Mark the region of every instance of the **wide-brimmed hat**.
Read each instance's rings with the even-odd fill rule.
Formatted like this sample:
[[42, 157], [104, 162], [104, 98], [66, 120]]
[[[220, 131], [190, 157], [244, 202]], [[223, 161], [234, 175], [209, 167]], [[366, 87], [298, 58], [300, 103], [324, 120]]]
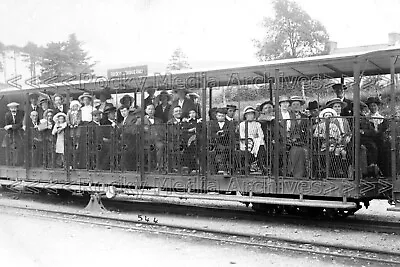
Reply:
[[166, 91], [164, 90], [160, 92], [157, 97], [161, 100], [161, 97], [166, 96], [168, 97], [168, 101], [170, 101], [172, 99], [172, 95]]
[[378, 105], [382, 104], [382, 102], [379, 97], [375, 96], [375, 98], [373, 95], [372, 97], [368, 97], [367, 101], [366, 102], [367, 105], [369, 105], [373, 103], [377, 104]]
[[90, 94], [86, 92], [84, 93], [78, 97], [79, 101], [82, 101], [83, 99], [83, 98], [87, 97], [91, 99], [92, 101], [93, 97], [91, 94]]
[[82, 106], [80, 102], [77, 100], [72, 100], [70, 103], [70, 108], [71, 110], [74, 105], [78, 105], [79, 108]]
[[347, 103], [342, 101], [340, 98], [334, 98], [332, 99], [327, 102], [326, 103], [326, 107], [331, 108], [332, 108], [334, 104], [338, 103], [341, 104], [342, 108], [342, 109], [346, 107], [347, 105]]
[[292, 96], [289, 101], [291, 105], [293, 102], [300, 102], [301, 105], [304, 105], [306, 101], [301, 97], [299, 96]]
[[333, 86], [332, 84], [332, 88], [334, 91], [341, 90], [339, 89], [347, 90], [347, 86], [343, 84], [334, 84]]
[[104, 97], [105, 95], [106, 99], [111, 99], [112, 97], [110, 90], [110, 89], [111, 88], [107, 87], [105, 88], [95, 95], [97, 96], [95, 97], [99, 96], [99, 97], [103, 95]]
[[274, 104], [272, 100], [268, 100], [266, 101], [262, 103], [261, 103], [260, 107], [260, 111], [262, 111], [265, 105], [269, 104], [273, 106], [274, 108]]
[[18, 107], [19, 105], [20, 104], [16, 102], [12, 102], [8, 104], [7, 105], [8, 108], [14, 107]]
[[115, 107], [112, 105], [107, 105], [104, 109], [103, 113], [107, 113], [114, 112], [116, 111], [116, 107]]
[[320, 118], [324, 118], [324, 115], [327, 113], [331, 113], [333, 117], [336, 117], [337, 115], [336, 111], [334, 109], [330, 108], [326, 108], [322, 110], [319, 115]]
[[290, 98], [287, 96], [283, 95], [279, 97], [279, 104], [283, 102], [286, 102], [290, 103]]
[[127, 94], [125, 94], [120, 100], [120, 104], [124, 104], [122, 103], [127, 99], [128, 99], [132, 102], [134, 102], [134, 98], [131, 96]]
[[315, 101], [311, 101], [309, 102], [307, 107], [306, 110], [313, 110], [317, 109], [319, 110], [321, 108], [319, 104], [318, 105], [318, 101], [314, 100]]
[[66, 121], [66, 119], [67, 115], [65, 113], [61, 112], [57, 113], [57, 114], [53, 116], [53, 121], [57, 122], [56, 121], [56, 120], [59, 116], [63, 116]]
[[200, 98], [200, 95], [196, 94], [198, 93], [190, 92], [192, 93], [188, 93], [188, 96], [192, 98]]
[[243, 111], [243, 115], [247, 114], [248, 113], [256, 113], [256, 111], [252, 106], [248, 106], [246, 107], [245, 107]]

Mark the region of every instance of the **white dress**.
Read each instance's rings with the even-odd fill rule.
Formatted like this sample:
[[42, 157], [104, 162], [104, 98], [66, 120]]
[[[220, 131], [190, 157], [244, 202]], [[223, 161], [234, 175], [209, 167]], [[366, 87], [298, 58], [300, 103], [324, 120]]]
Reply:
[[[258, 121], [247, 121], [247, 138], [249, 138], [253, 140], [253, 147], [251, 151], [252, 154], [257, 157], [259, 149], [261, 145], [265, 145], [264, 136], [264, 134], [262, 130], [261, 125]], [[241, 140], [246, 138], [246, 121], [244, 121], [239, 124], [239, 130]], [[246, 142], [240, 142], [240, 149], [242, 150], [246, 150]]]
[[[63, 124], [55, 124], [52, 133], [53, 135], [57, 135], [56, 143], [56, 147], [55, 150], [57, 154], [64, 154], [64, 135], [65, 129], [67, 125], [66, 123], [61, 123]], [[64, 129], [60, 132], [58, 134], [57, 130], [61, 128], [63, 128]]]

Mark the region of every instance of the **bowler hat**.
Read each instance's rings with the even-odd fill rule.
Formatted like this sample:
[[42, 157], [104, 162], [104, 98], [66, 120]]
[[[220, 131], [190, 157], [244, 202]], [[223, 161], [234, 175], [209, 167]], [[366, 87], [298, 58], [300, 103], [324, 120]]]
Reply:
[[214, 111], [217, 113], [227, 114], [227, 112], [226, 108], [218, 108]]
[[235, 105], [228, 104], [227, 106], [226, 104], [226, 109], [231, 109], [238, 110], [237, 106]]
[[333, 90], [336, 91], [341, 89], [343, 90], [347, 90], [347, 86], [343, 84], [335, 84], [333, 85], [332, 86]]
[[314, 100], [315, 101], [311, 101], [309, 102], [307, 107], [306, 110], [311, 110], [320, 109], [320, 104], [319, 106], [318, 101]]
[[116, 107], [115, 107], [111, 105], [107, 105], [104, 110], [104, 114], [105, 113], [115, 112], [116, 111]]

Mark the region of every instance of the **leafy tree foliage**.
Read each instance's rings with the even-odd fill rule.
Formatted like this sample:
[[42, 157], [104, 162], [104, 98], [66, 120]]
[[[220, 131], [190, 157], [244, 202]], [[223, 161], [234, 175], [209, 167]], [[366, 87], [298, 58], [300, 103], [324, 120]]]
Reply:
[[95, 65], [89, 62], [88, 52], [82, 49], [82, 42], [78, 41], [75, 34], [70, 34], [68, 41], [60, 42], [52, 42], [48, 44], [43, 51], [42, 58], [40, 62], [41, 68], [41, 80], [51, 79], [53, 82], [69, 79], [73, 80], [78, 79], [81, 73], [93, 73], [92, 67]]
[[263, 23], [266, 35], [262, 40], [254, 40], [255, 47], [257, 48], [256, 56], [260, 61], [280, 59], [306, 57], [326, 53], [325, 45], [329, 38], [328, 34], [324, 26], [318, 21], [311, 18], [309, 14], [304, 11], [296, 2], [288, 0], [273, 0], [273, 8], [275, 13], [273, 18], [264, 18]]
[[23, 61], [27, 62], [30, 65], [28, 65], [31, 75], [31, 77], [35, 77], [37, 73], [37, 70], [36, 72], [38, 66], [41, 61], [44, 49], [43, 47], [40, 47], [36, 44], [32, 42], [28, 42], [22, 49], [23, 55]]
[[183, 52], [181, 48], [177, 48], [173, 53], [169, 61], [169, 63], [167, 66], [167, 71], [179, 70], [186, 69], [191, 69], [191, 67], [189, 63], [187, 61], [187, 57]]

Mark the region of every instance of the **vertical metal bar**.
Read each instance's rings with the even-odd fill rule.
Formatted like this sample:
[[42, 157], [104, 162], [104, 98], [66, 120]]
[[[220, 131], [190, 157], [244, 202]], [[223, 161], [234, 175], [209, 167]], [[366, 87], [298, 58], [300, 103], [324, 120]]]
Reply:
[[[213, 108], [212, 107], [212, 87], [209, 87], [209, 109]], [[204, 73], [203, 76], [204, 74], [203, 79], [203, 83], [205, 78], [206, 80], [206, 77]], [[204, 108], [205, 106], [204, 104], [207, 102], [203, 101]], [[206, 86], [208, 86], [203, 84], [203, 89], [205, 85]]]
[[279, 159], [281, 150], [280, 143], [280, 130], [279, 132], [280, 127], [280, 123], [279, 96], [280, 83], [279, 78], [279, 69], [275, 69], [275, 77], [274, 81], [275, 87], [275, 117], [274, 134], [274, 138], [275, 142], [274, 147], [274, 172], [276, 187], [276, 193], [278, 193], [279, 171], [280, 168], [279, 163]]
[[391, 124], [391, 174], [393, 183], [393, 185], [395, 185], [396, 173], [396, 124], [395, 120], [396, 108], [396, 101], [395, 92], [396, 88], [395, 79], [395, 65], [396, 57], [391, 55], [390, 60], [390, 70], [391, 82], [390, 86], [391, 92], [391, 104], [390, 102], [391, 108], [392, 119]]
[[325, 137], [324, 135], [325, 141], [325, 145], [326, 143], [325, 150], [325, 178], [329, 178], [330, 164], [330, 157], [329, 153], [330, 145], [330, 137], [329, 130], [330, 122], [330, 118], [323, 118], [325, 121]]
[[[70, 133], [70, 129], [68, 126], [64, 131], [64, 158], [63, 160], [64, 168], [66, 171], [67, 181], [70, 181], [70, 166], [72, 165], [70, 161], [71, 157], [71, 152], [74, 151], [74, 150], [71, 144], [72, 143], [72, 139]], [[69, 87], [66, 91], [66, 100], [67, 98], [66, 104], [68, 108], [70, 104], [70, 90]], [[72, 147], [71, 151], [70, 151], [69, 147]]]
[[[207, 179], [208, 171], [208, 142], [207, 133], [208, 135], [207, 126], [206, 107], [207, 101], [206, 103], [207, 97], [207, 80], [206, 73], [202, 73], [202, 108], [202, 130], [201, 151], [201, 169], [199, 172], [199, 174]], [[209, 109], [213, 108], [212, 107], [212, 89], [210, 86], [209, 91]]]
[[355, 123], [354, 128], [355, 135], [354, 156], [354, 163], [356, 188], [359, 188], [360, 180], [360, 145], [361, 147], [360, 140], [360, 62], [356, 61], [353, 65], [354, 86], [353, 91], [353, 110]]
[[245, 124], [245, 175], [248, 176], [249, 176], [249, 168], [250, 170], [249, 161], [249, 157], [248, 140], [248, 122], [246, 119]]
[[[25, 159], [24, 163], [26, 170], [27, 179], [29, 179], [28, 174], [29, 167], [31, 162], [28, 151], [29, 151], [29, 147], [31, 134], [31, 130], [33, 130], [28, 127], [24, 130], [26, 130], [27, 134], [24, 135], [25, 138], [23, 138], [24, 142], [23, 147], [25, 150], [27, 152], [22, 154], [24, 155], [17, 155], [17, 159], [18, 161], [18, 157], [23, 156]], [[25, 107], [24, 105], [25, 111], [25, 117], [24, 115], [25, 125], [26, 125], [28, 120], [30, 116], [30, 114], [28, 114], [29, 110], [30, 101], [29, 100], [29, 95], [28, 93], [26, 94]], [[14, 154], [16, 152], [15, 150]]]
[[269, 96], [270, 99], [268, 100], [273, 101], [273, 93], [272, 80], [269, 80], [269, 84], [268, 82], [269, 86], [269, 90], [270, 98]]
[[145, 105], [144, 90], [144, 86], [141, 91], [141, 104], [142, 108], [141, 113], [140, 136], [140, 141], [139, 145], [140, 145], [139, 151], [140, 155], [140, 170], [141, 184], [144, 184], [145, 179], [144, 172], [144, 158], [145, 160], [144, 152], [145, 154], [144, 147], [144, 125], [145, 109], [146, 109]]

